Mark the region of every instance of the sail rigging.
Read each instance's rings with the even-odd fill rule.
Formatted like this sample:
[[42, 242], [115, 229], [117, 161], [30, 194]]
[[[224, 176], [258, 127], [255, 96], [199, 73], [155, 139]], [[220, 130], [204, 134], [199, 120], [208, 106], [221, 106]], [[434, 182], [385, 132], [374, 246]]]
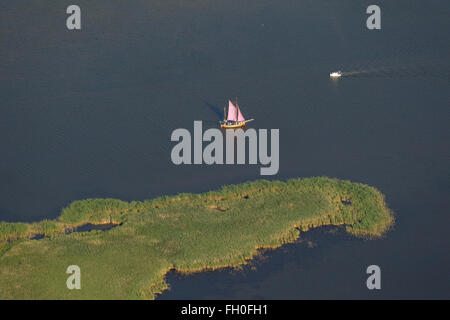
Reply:
[[237, 107], [229, 100], [228, 114], [227, 119], [229, 121], [245, 121], [245, 119], [240, 109], [240, 108]]

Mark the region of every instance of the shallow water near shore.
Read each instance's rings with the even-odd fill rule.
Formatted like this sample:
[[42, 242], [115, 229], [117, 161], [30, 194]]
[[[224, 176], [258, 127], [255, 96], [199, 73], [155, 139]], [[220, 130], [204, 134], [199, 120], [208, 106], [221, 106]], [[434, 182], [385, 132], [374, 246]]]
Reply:
[[[238, 96], [244, 116], [257, 119], [249, 126], [256, 128], [280, 128], [280, 170], [278, 175], [266, 179], [286, 179], [292, 177], [326, 176], [366, 183], [379, 189], [396, 215], [396, 226], [384, 239], [369, 241], [348, 237], [340, 231], [335, 235], [320, 229], [301, 234], [315, 244], [311, 249], [305, 242], [290, 244], [265, 253], [241, 271], [222, 270], [183, 276], [171, 273], [166, 277], [172, 288], [158, 298], [449, 298], [449, 284], [444, 278], [450, 267], [448, 227], [450, 201], [449, 158], [450, 44], [448, 40], [450, 4], [440, 1], [379, 1], [382, 12], [382, 31], [370, 31], [365, 28], [365, 10], [370, 2], [338, 1], [260, 1], [253, 3], [234, 0], [216, 4], [203, 0], [186, 2], [170, 1], [113, 3], [109, 1], [78, 1], [83, 13], [81, 32], [69, 32], [64, 25], [66, 4], [43, 1], [24, 4], [12, 2], [0, 5], [0, 146], [3, 151], [0, 161], [0, 221], [37, 221], [58, 216], [62, 208], [77, 199], [111, 197], [126, 200], [140, 200], [183, 192], [204, 192], [227, 184], [259, 179], [259, 165], [214, 166], [198, 165], [175, 166], [170, 159], [170, 133], [178, 127], [193, 131], [193, 120], [203, 120], [204, 129], [215, 126], [226, 99]], [[382, 290], [375, 292], [366, 289], [366, 267], [372, 264], [380, 265], [382, 273]], [[328, 73], [339, 69], [353, 74], [333, 82]]]

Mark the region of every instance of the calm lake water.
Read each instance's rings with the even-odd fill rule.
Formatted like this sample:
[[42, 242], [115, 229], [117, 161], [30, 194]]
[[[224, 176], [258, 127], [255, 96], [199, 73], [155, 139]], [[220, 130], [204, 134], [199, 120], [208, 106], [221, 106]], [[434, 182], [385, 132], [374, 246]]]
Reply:
[[[202, 192], [227, 184], [259, 179], [259, 166], [174, 166], [170, 159], [170, 133], [177, 128], [193, 129], [193, 120], [203, 120], [204, 127], [214, 127], [227, 98], [238, 96], [244, 115], [255, 119], [252, 128], [280, 128], [280, 172], [271, 180], [293, 177], [326, 176], [366, 183], [381, 190], [396, 215], [396, 228], [382, 240], [366, 241], [348, 237], [342, 231], [316, 230], [304, 235], [311, 243], [303, 241], [266, 253], [239, 272], [227, 270], [184, 276], [169, 273], [168, 280], [172, 289], [159, 297], [164, 298], [450, 298], [449, 214], [450, 200], [449, 142], [450, 58], [450, 3], [442, 1], [376, 1], [381, 8], [382, 30], [371, 31], [366, 28], [366, 8], [372, 1], [322, 1], [318, 0], [280, 1], [103, 1], [76, 1], [82, 11], [82, 31], [68, 31], [65, 25], [67, 1], [30, 1], [0, 1], [0, 200], [0, 221], [35, 221], [58, 216], [61, 209], [72, 201], [89, 197], [112, 197], [128, 200], [139, 200], [181, 192]], [[382, 290], [375, 292], [366, 289], [366, 267], [372, 264], [380, 265], [382, 273]], [[327, 73], [340, 69], [347, 73], [339, 82], [330, 80]]]

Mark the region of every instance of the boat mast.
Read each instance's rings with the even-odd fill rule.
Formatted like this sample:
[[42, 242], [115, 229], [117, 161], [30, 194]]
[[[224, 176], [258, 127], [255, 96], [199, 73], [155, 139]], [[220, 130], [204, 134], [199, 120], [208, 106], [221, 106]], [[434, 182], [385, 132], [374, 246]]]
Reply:
[[224, 120], [225, 122], [227, 118], [226, 117], [226, 106], [224, 106]]

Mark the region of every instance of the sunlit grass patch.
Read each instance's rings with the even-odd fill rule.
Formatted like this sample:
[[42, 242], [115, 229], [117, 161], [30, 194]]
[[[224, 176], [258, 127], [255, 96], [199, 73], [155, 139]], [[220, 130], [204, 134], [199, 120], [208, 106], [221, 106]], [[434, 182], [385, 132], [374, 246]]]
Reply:
[[[208, 269], [212, 270], [224, 267], [238, 267], [247, 263], [261, 248], [275, 248], [297, 239], [300, 233], [319, 226], [328, 225], [345, 225], [348, 232], [356, 236], [374, 238], [382, 236], [394, 223], [393, 215], [386, 205], [384, 197], [378, 190], [367, 185], [323, 177], [302, 179], [292, 179], [285, 182], [261, 180], [223, 187], [219, 190], [200, 194], [183, 194], [138, 202], [128, 202], [112, 199], [90, 199], [74, 202], [64, 209], [59, 219], [30, 224], [22, 223], [0, 223], [0, 298], [86, 299], [121, 299], [152, 298], [167, 287], [163, 276], [171, 269], [189, 273]], [[67, 290], [65, 269], [72, 264], [79, 265], [82, 275], [82, 290]], [[87, 223], [116, 223], [116, 227], [106, 231], [75, 232], [66, 235], [66, 231]], [[44, 234], [44, 239], [30, 240], [35, 234]]]

